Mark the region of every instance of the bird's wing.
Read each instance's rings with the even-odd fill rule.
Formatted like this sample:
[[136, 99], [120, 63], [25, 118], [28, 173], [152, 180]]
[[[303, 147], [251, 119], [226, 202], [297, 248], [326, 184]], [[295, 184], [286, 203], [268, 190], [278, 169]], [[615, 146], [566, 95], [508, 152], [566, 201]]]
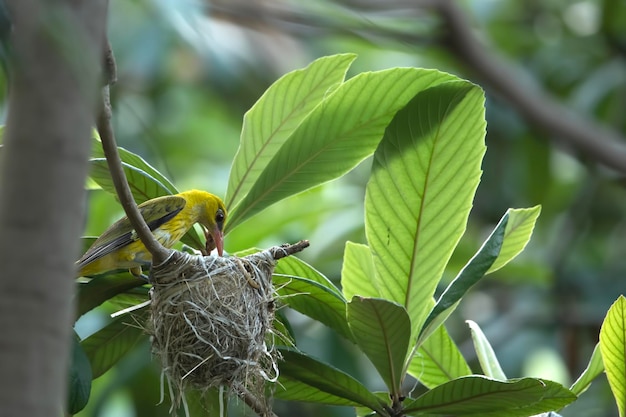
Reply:
[[[139, 239], [126, 216], [113, 224], [99, 237], [96, 240], [78, 262], [78, 267], [82, 267], [115, 251]], [[139, 205], [139, 210], [151, 231], [156, 229], [174, 217], [184, 208], [186, 201], [183, 197], [171, 195], [156, 198]]]

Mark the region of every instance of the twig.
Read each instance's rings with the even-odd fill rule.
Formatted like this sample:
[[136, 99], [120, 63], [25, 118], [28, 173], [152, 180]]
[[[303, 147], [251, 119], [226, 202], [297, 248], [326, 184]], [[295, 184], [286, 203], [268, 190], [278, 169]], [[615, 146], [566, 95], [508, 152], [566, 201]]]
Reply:
[[[152, 256], [155, 263], [159, 263], [168, 257], [168, 251], [155, 239], [138, 209], [131, 192], [123, 169], [111, 123], [112, 115], [108, 85], [103, 87], [101, 108], [97, 120], [97, 127], [113, 182], [121, 204], [132, 226], [141, 240]], [[108, 42], [104, 63], [105, 67], [106, 82], [110, 83], [116, 79], [115, 62], [113, 54]]]
[[269, 249], [270, 252], [275, 260], [279, 260], [280, 259], [294, 254], [303, 250], [309, 246], [310, 244], [308, 240], [302, 240], [294, 244], [284, 244], [280, 246], [276, 246]]
[[244, 387], [239, 387], [238, 390], [239, 391], [238, 395], [254, 412], [260, 416], [265, 417], [279, 417], [274, 412], [270, 410], [259, 401], [257, 397]]

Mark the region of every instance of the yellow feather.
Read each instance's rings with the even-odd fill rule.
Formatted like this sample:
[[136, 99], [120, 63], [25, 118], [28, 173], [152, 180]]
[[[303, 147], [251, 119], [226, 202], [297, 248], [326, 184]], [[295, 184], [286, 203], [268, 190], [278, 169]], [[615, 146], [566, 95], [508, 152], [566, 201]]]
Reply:
[[[145, 202], [139, 206], [145, 220], [151, 228], [156, 239], [164, 246], [169, 248], [179, 241], [195, 223], [199, 223], [207, 229], [209, 241], [216, 247], [221, 256], [223, 237], [222, 233], [226, 212], [224, 204], [219, 197], [204, 191], [192, 190], [172, 196], [159, 197]], [[84, 276], [94, 275], [117, 269], [136, 269], [151, 262], [151, 256], [143, 244], [136, 236], [127, 218], [122, 218], [111, 226], [98, 238], [77, 263], [79, 270], [79, 275]]]

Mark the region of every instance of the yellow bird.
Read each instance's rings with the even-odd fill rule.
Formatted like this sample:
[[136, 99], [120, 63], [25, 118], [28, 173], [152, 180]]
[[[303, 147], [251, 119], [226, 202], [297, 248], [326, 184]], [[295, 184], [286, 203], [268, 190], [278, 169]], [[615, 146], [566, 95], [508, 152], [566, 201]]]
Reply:
[[[157, 240], [164, 246], [170, 249], [195, 223], [199, 223], [205, 231], [207, 252], [216, 248], [219, 255], [223, 255], [223, 228], [226, 216], [226, 211], [223, 201], [218, 197], [205, 191], [191, 190], [179, 194], [154, 198], [139, 205], [139, 209], [147, 224]], [[136, 234], [126, 216], [108, 228], [92, 245], [77, 263], [80, 277], [94, 275], [117, 269], [128, 269], [136, 276], [141, 276], [141, 266], [151, 263], [151, 255]]]

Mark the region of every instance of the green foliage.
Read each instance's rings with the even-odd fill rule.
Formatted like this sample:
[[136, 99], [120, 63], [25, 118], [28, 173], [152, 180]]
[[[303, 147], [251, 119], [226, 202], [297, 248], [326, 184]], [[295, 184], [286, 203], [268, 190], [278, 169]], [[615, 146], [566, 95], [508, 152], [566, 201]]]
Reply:
[[475, 322], [468, 320], [467, 322], [471, 331], [474, 347], [484, 375], [497, 380], [506, 381], [507, 379], [502, 369], [494, 351], [491, 345], [479, 326]]
[[[500, 269], [517, 256], [529, 241], [541, 208], [509, 209], [482, 245], [438, 298], [434, 296], [465, 229], [481, 175], [486, 123], [483, 91], [476, 85], [440, 71], [411, 68], [400, 68], [359, 74], [344, 82], [344, 78], [355, 56], [348, 54], [320, 58], [305, 68], [287, 74], [273, 84], [244, 117], [240, 146], [232, 165], [225, 201], [230, 211], [226, 230], [231, 230], [281, 200], [346, 174], [373, 153], [373, 163], [364, 200], [366, 243], [345, 242], [340, 288], [310, 264], [293, 257], [279, 260], [272, 279], [281, 303], [330, 328], [369, 358], [390, 392], [384, 394], [373, 392], [357, 378], [302, 351], [282, 312], [277, 322], [290, 347], [281, 346], [280, 376], [274, 392], [276, 398], [359, 408], [383, 416], [416, 415], [526, 416], [558, 410], [576, 399], [599, 373], [597, 355], [571, 391], [555, 382], [537, 378], [507, 379], [487, 338], [475, 323], [470, 323], [474, 345], [485, 376], [475, 376], [444, 325], [469, 290], [485, 276]], [[96, 379], [123, 357], [142, 337], [142, 313], [136, 318], [120, 315], [80, 343]], [[108, 274], [80, 284], [78, 296], [79, 316], [108, 302], [123, 308], [146, 300], [146, 288], [135, 289], [141, 283], [125, 274]], [[178, 191], [170, 181], [143, 159], [127, 150], [120, 151], [132, 190], [137, 202]], [[610, 360], [616, 376], [624, 368], [612, 346], [624, 347], [615, 313], [610, 313], [603, 327], [604, 346], [600, 343], [605, 364]], [[96, 146], [90, 179], [107, 192], [114, 193], [104, 159]], [[428, 390], [418, 397], [409, 396], [402, 385], [407, 375], [415, 376]], [[186, 236], [189, 245], [198, 249], [203, 246], [197, 233]], [[623, 390], [624, 381], [610, 377], [611, 385]]]
[[577, 395], [580, 395], [588, 389], [594, 379], [604, 372], [604, 368], [601, 351], [598, 343], [594, 349], [587, 367], [570, 388], [571, 391]]
[[600, 330], [600, 349], [604, 366], [608, 380], [616, 401], [620, 417], [626, 416], [626, 297], [620, 296], [610, 308]]
[[77, 337], [73, 337], [72, 342], [72, 350], [71, 363], [69, 373], [68, 389], [67, 414], [75, 414], [84, 408], [88, 401], [91, 389], [91, 384], [93, 377], [90, 362], [80, 344]]

